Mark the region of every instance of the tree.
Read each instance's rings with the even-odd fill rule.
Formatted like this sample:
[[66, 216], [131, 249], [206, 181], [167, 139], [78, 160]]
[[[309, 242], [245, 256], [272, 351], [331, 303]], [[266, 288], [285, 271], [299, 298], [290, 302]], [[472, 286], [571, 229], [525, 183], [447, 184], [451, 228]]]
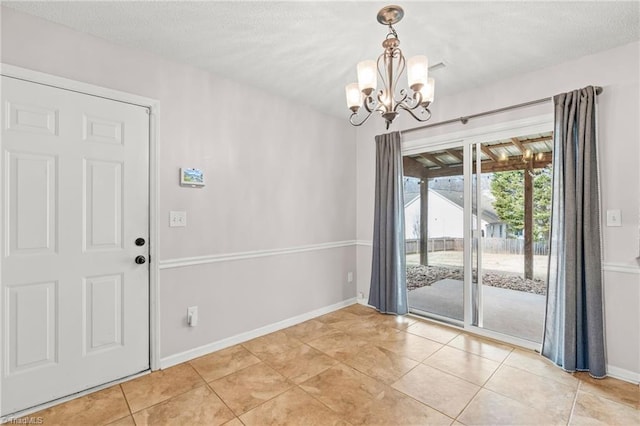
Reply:
[[534, 171], [533, 185], [534, 187], [534, 219], [534, 241], [545, 241], [549, 239], [551, 211], [552, 189], [552, 172], [551, 165], [543, 169], [538, 169]]
[[524, 177], [522, 169], [514, 171], [498, 172], [493, 174], [491, 181], [491, 191], [495, 199], [493, 206], [500, 220], [507, 224], [507, 237], [512, 238], [521, 235], [524, 225]]
[[[495, 199], [493, 206], [500, 220], [507, 224], [507, 235], [511, 238], [522, 235], [524, 224], [524, 173], [527, 171], [519, 170], [513, 171], [497, 172], [492, 175], [491, 184], [491, 191]], [[535, 242], [548, 240], [551, 202], [551, 166], [533, 171], [533, 185], [534, 191], [533, 195], [534, 225], [533, 234]]]

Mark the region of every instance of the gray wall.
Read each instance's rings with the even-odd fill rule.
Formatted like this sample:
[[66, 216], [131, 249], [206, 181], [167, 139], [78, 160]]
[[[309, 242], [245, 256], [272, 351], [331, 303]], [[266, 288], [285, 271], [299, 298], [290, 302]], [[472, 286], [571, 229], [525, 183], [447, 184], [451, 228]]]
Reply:
[[[154, 55], [122, 47], [10, 9], [2, 8], [2, 44], [1, 59], [4, 63], [156, 99], [160, 102], [159, 180], [160, 266], [161, 355], [164, 359], [353, 298], [355, 294], [355, 283], [347, 284], [347, 273], [356, 270], [355, 245], [355, 130], [344, 120], [324, 115], [308, 107], [222, 79], [201, 70], [165, 60]], [[182, 188], [178, 184], [178, 168], [184, 166], [204, 169], [207, 186], [201, 189]], [[168, 212], [172, 210], [186, 210], [187, 228], [168, 228]], [[200, 327], [190, 329], [186, 324], [186, 308], [198, 304]], [[191, 266], [176, 266], [176, 260], [203, 257], [212, 262]], [[274, 249], [289, 254], [273, 254]]]
[[[367, 295], [369, 283], [373, 201], [374, 155], [373, 136], [385, 132], [381, 120], [371, 121], [356, 132], [345, 120], [326, 116], [306, 107], [143, 52], [124, 48], [12, 10], [2, 8], [2, 62], [152, 98], [161, 101], [160, 144], [160, 259], [167, 267], [161, 270], [161, 307], [162, 357], [170, 357], [354, 297], [356, 289], [345, 281], [347, 272], [357, 270], [357, 290]], [[622, 209], [623, 228], [604, 228], [606, 328], [610, 371], [640, 380], [640, 271], [634, 259], [638, 254], [638, 214], [640, 210], [639, 85], [639, 43], [635, 43], [442, 99], [435, 97], [433, 122], [536, 99], [591, 84], [603, 85], [605, 92], [600, 98], [600, 119], [603, 207]], [[178, 168], [184, 166], [204, 168], [208, 185], [201, 190], [181, 189], [177, 184]], [[484, 125], [541, 113], [540, 108], [479, 120], [469, 125]], [[169, 210], [187, 210], [188, 228], [168, 228]], [[201, 327], [192, 330], [185, 325], [186, 306], [199, 304]], [[177, 260], [200, 256], [221, 261], [192, 266], [170, 267]], [[249, 252], [256, 254], [293, 247], [293, 253], [241, 259], [226, 255]], [[397, 119], [396, 129], [415, 127], [415, 122]], [[456, 125], [437, 129], [438, 134], [462, 129]], [[253, 103], [246, 107], [240, 101], [248, 97]]]

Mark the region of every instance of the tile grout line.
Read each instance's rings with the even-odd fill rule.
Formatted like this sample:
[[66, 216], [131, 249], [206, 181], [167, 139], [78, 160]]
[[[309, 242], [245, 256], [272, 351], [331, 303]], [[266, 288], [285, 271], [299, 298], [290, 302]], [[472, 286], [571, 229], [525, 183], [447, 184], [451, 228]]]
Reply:
[[[534, 375], [538, 377], [546, 380], [550, 380], [558, 384], [568, 386], [570, 386], [562, 381], [556, 380], [556, 377], [547, 376], [531, 370], [522, 367], [518, 364], [514, 365], [510, 364], [505, 364], [506, 366], [520, 370]], [[544, 362], [548, 362], [548, 366], [553, 367], [558, 371], [569, 375], [575, 378], [580, 384], [582, 381], [582, 379], [575, 375], [575, 372], [569, 372], [554, 364], [540, 353], [536, 351], [531, 351], [541, 358]], [[518, 349], [524, 351], [530, 351], [522, 348], [515, 348], [510, 354], [516, 352], [514, 351]]]
[[[272, 397], [261, 402], [257, 405], [242, 413], [243, 414], [236, 415], [234, 411], [232, 409], [232, 411], [240, 421], [240, 416], [244, 415], [275, 399], [287, 392], [293, 389], [296, 385], [296, 384], [292, 382], [284, 376], [279, 373], [276, 371], [279, 374], [284, 378], [285, 378], [288, 383], [293, 384], [290, 387], [273, 396]], [[241, 421], [243, 424], [245, 423]]]
[[[523, 405], [529, 408], [538, 412], [543, 413], [543, 411], [538, 407], [530, 404], [530, 403], [521, 401], [509, 395], [506, 395], [501, 392], [487, 388], [483, 384], [482, 388], [486, 390]], [[539, 378], [552, 381], [558, 384], [564, 385], [550, 378], [533, 373], [516, 367], [505, 363], [510, 355], [514, 352], [516, 348], [514, 348], [506, 358], [502, 361], [500, 366], [496, 370], [494, 374], [505, 367], [509, 368], [513, 368], [533, 375]], [[491, 378], [484, 383], [487, 384]], [[573, 405], [572, 407], [571, 413], [573, 410]], [[576, 390], [576, 396], [577, 394], [577, 388]], [[570, 413], [569, 420], [571, 417]], [[575, 398], [574, 401], [575, 404]]]
[[207, 382], [207, 381], [197, 369], [192, 365], [191, 365], [190, 361], [186, 361], [196, 373], [203, 381], [204, 382], [206, 387], [210, 389], [216, 397], [218, 397], [223, 404], [234, 416], [234, 418], [238, 418], [238, 417], [235, 413], [227, 404], [221, 396], [211, 387], [210, 382]]
[[234, 418], [237, 418], [243, 425], [244, 423], [239, 419], [239, 415], [236, 414], [226, 402], [222, 397], [221, 395], [217, 394], [217, 393], [211, 386], [209, 382], [205, 382], [207, 387], [212, 391], [214, 395], [216, 395], [227, 409], [233, 414]]
[[118, 384], [118, 385], [122, 394], [126, 404], [129, 411], [129, 415], [134, 421], [135, 424], [135, 419], [133, 419], [133, 413], [127, 397], [125, 391], [124, 393], [124, 389], [122, 387], [122, 383]]
[[[314, 395], [306, 391], [301, 385], [311, 379], [323, 373], [329, 369], [341, 365], [347, 368], [349, 368], [375, 381], [385, 387], [392, 389], [391, 385], [388, 385], [373, 377], [353, 367], [323, 351], [310, 345], [307, 345], [329, 357], [338, 363], [331, 367], [309, 378], [303, 382], [295, 385], [301, 390], [328, 409], [330, 411], [336, 414], [340, 418], [348, 422], [341, 414], [334, 410], [321, 400]], [[336, 327], [331, 324], [323, 323], [327, 326], [342, 333], [348, 334], [343, 330]], [[400, 330], [385, 325], [383, 326], [399, 332], [404, 332], [404, 330]], [[354, 356], [366, 348], [363, 347], [358, 350]], [[316, 339], [313, 339], [309, 342], [325, 337], [321, 336]], [[377, 345], [373, 344], [373, 346], [378, 347]], [[411, 358], [403, 357], [409, 359]], [[371, 398], [372, 400], [376, 398]], [[419, 361], [417, 365], [419, 365]]]
[[403, 391], [399, 389], [393, 388], [392, 385], [389, 385], [390, 388], [400, 393], [410, 399], [418, 403], [439, 413], [455, 421], [456, 419], [447, 414], [440, 410], [422, 401], [411, 395], [406, 393]]
[[[170, 367], [171, 368], [181, 365], [189, 364], [189, 365], [202, 380], [204, 384], [197, 385], [199, 386], [192, 387], [182, 392], [176, 394], [164, 400], [158, 402], [146, 407], [140, 409], [134, 412], [130, 409], [132, 418], [134, 414], [139, 413], [140, 412], [160, 405], [166, 403], [171, 400], [175, 398], [183, 395], [187, 393], [204, 385], [207, 385], [207, 383], [194, 368], [190, 365], [188, 361], [183, 363]], [[167, 371], [165, 370], [158, 370], [161, 371]], [[124, 394], [124, 389], [123, 392]], [[135, 423], [135, 418], [134, 421]]]
[[494, 377], [503, 366], [510, 366], [504, 362], [511, 356], [515, 349], [512, 348], [508, 355], [501, 361], [499, 365], [484, 383], [482, 386], [483, 389], [487, 383]]
[[[598, 392], [591, 391], [587, 389], [582, 389], [582, 384], [586, 382], [582, 378], [578, 378], [579, 382], [579, 386], [581, 391], [595, 397], [604, 399], [608, 401], [628, 407], [640, 411], [640, 408], [636, 408], [636, 405], [621, 400], [617, 400], [612, 398], [607, 394], [603, 394]], [[640, 384], [630, 384], [635, 387], [639, 387], [639, 389], [635, 392], [640, 395]], [[605, 380], [603, 379], [595, 379], [598, 380]], [[618, 378], [614, 380], [619, 380]]]
[[[476, 353], [470, 352], [464, 349], [459, 348], [454, 346], [450, 346], [447, 344], [443, 344], [443, 346], [427, 357], [419, 363], [433, 368], [462, 380], [473, 385], [483, 388], [486, 383], [494, 376], [503, 365], [506, 360], [513, 352], [516, 348], [511, 347], [508, 354], [504, 357], [502, 361], [498, 361], [486, 357]], [[425, 364], [425, 361], [430, 358], [438, 352], [439, 352], [445, 347], [466, 353], [472, 356], [475, 356], [484, 360], [495, 362], [499, 364], [495, 369], [484, 382], [482, 385], [479, 385], [470, 381], [466, 378], [455, 375], [436, 366]]]
[[579, 386], [577, 386], [574, 397], [572, 405], [569, 416], [567, 421], [567, 425], [570, 425], [574, 414], [575, 408], [577, 402], [578, 394], [582, 385], [582, 381], [580, 379], [578, 385]]
[[[253, 407], [245, 412], [238, 414], [228, 405], [221, 395], [219, 395], [211, 385], [211, 383], [229, 376], [238, 373], [261, 363], [273, 370], [295, 386], [297, 385], [291, 381], [274, 368], [268, 361], [263, 359], [257, 354], [253, 352], [243, 344], [244, 342], [237, 345], [256, 358], [258, 362], [241, 368], [230, 373], [214, 379], [208, 382], [192, 364], [191, 366], [202, 379], [207, 387], [215, 394], [234, 416], [239, 421], [244, 425], [245, 424], [239, 417], [259, 407], [269, 401], [276, 398], [292, 389], [293, 386]], [[301, 342], [301, 345], [310, 346], [298, 339], [295, 339]], [[216, 353], [213, 352], [202, 357]], [[187, 361], [187, 363], [191, 363], [191, 361]], [[255, 339], [251, 339], [250, 341]]]
[[[458, 418], [462, 415], [472, 402], [482, 390], [490, 390], [484, 387], [491, 379], [500, 369], [504, 364], [506, 360], [513, 352], [514, 349], [512, 348], [507, 356], [501, 361], [497, 367], [488, 378], [484, 382], [479, 388], [471, 399], [467, 403], [463, 409], [458, 414], [454, 420], [459, 421]], [[474, 355], [481, 356], [476, 354]], [[484, 358], [487, 359], [489, 358]]]
[[[205, 384], [223, 403], [240, 422], [244, 424], [240, 418], [240, 416], [245, 414], [276, 398], [285, 393], [293, 388], [292, 386], [272, 397], [263, 401], [254, 407], [238, 415], [217, 392], [213, 388], [209, 383], [216, 381], [245, 370], [261, 363], [270, 368], [287, 381], [295, 386], [293, 382], [279, 372], [274, 368], [265, 360], [264, 360], [244, 346], [243, 344], [238, 344], [244, 349], [259, 360], [259, 362], [240, 369], [226, 375], [207, 382], [204, 378], [193, 365], [190, 365], [198, 375], [203, 380]], [[190, 364], [190, 360], [186, 362]]]
[[[393, 384], [387, 384], [374, 377], [373, 377], [366, 373], [341, 361], [337, 360], [337, 361], [345, 366], [354, 370], [378, 382], [385, 387], [400, 393], [408, 398], [445, 416], [455, 421], [455, 418], [453, 418], [447, 414], [424, 402], [419, 400], [413, 396], [406, 393], [399, 389], [394, 388]], [[436, 341], [426, 338], [422, 336], [418, 336], [412, 333], [409, 333], [404, 330], [399, 330], [399, 332], [404, 332], [411, 335], [422, 338], [441, 345], [442, 346], [429, 355], [422, 361], [417, 361], [411, 358], [397, 354], [393, 351], [389, 351], [400, 357], [416, 362], [416, 365], [406, 372], [398, 377], [394, 382], [395, 383], [419, 366], [428, 358], [440, 350], [446, 345]], [[374, 344], [373, 346], [380, 348], [380, 347]], [[362, 351], [358, 351], [359, 354]]]
[[[296, 388], [297, 387], [306, 394], [321, 404], [325, 407], [331, 412], [333, 413], [341, 419], [342, 419], [346, 422], [349, 423], [342, 415], [330, 407], [321, 400], [319, 399], [314, 395], [306, 391], [301, 385], [302, 384], [296, 384]], [[312, 378], [308, 379], [309, 380]]]
[[458, 419], [464, 412], [480, 392], [485, 387], [479, 386], [477, 391], [474, 394], [464, 406], [460, 412], [456, 415], [454, 419], [455, 421], [459, 421]]

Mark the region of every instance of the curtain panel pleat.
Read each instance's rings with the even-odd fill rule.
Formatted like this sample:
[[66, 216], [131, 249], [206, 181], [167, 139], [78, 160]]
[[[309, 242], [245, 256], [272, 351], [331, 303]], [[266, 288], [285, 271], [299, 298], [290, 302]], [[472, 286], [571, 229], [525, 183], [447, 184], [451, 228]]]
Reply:
[[368, 303], [381, 312], [401, 315], [408, 313], [408, 303], [406, 282], [404, 228], [403, 168], [401, 146], [401, 137], [399, 132], [375, 136], [376, 148], [376, 164], [374, 225], [371, 281]]
[[542, 354], [567, 371], [588, 371], [593, 377], [604, 377], [606, 373], [604, 338], [600, 226], [600, 210], [596, 137], [595, 88], [591, 86], [583, 89], [561, 94], [554, 97], [555, 118], [554, 133], [553, 190], [547, 302]]

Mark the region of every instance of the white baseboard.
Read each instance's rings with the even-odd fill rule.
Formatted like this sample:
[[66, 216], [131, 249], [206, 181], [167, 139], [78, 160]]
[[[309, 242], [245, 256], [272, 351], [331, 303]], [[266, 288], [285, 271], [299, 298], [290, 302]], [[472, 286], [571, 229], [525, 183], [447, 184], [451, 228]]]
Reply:
[[327, 306], [284, 320], [218, 341], [160, 359], [160, 368], [164, 369], [219, 350], [274, 332], [296, 325], [303, 322], [357, 303], [355, 298], [350, 298], [332, 305]]
[[606, 368], [607, 372], [607, 376], [611, 377], [635, 384], [640, 384], [640, 373], [636, 372], [609, 365], [608, 364]]

